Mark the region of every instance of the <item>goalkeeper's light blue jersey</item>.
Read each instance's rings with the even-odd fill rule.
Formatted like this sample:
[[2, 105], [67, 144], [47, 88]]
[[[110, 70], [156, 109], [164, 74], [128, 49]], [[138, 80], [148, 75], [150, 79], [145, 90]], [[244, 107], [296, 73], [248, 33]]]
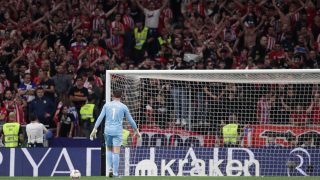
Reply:
[[123, 125], [123, 118], [126, 117], [132, 127], [132, 128], [137, 129], [137, 126], [131, 115], [127, 106], [119, 101], [115, 100], [110, 102], [109, 102], [104, 105], [102, 110], [95, 124], [95, 128], [98, 128], [104, 117], [105, 119], [105, 129], [104, 133], [107, 135], [117, 136], [118, 135], [122, 135]]

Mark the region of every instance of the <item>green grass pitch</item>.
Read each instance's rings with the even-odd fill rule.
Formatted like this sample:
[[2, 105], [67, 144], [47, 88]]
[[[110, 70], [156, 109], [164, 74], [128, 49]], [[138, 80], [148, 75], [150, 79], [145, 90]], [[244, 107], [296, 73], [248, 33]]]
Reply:
[[[193, 177], [188, 176], [186, 177], [122, 177], [119, 179], [124, 180], [320, 180], [320, 177], [197, 177], [193, 176]], [[0, 177], [0, 180], [51, 180], [69, 180], [72, 178], [68, 177]], [[94, 176], [96, 177], [81, 177], [80, 180], [110, 180], [113, 178], [104, 177], [99, 176], [101, 177]]]

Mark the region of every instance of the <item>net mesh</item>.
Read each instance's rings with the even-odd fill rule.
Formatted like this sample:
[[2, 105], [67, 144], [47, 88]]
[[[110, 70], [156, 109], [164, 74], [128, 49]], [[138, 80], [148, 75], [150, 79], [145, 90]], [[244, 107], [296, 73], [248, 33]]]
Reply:
[[[111, 91], [115, 89], [124, 89], [124, 96], [123, 101], [129, 108], [132, 115], [139, 126], [142, 136], [141, 140], [134, 139], [122, 153], [122, 162], [120, 167], [122, 175], [252, 175], [267, 175], [271, 176], [292, 175], [318, 175], [320, 159], [319, 151], [314, 150], [320, 146], [320, 98], [319, 88], [320, 72], [305, 73], [301, 72], [283, 73], [231, 73], [175, 73], [171, 73], [158, 73], [111, 74]], [[298, 167], [301, 159], [310, 157], [312, 161], [308, 164]], [[220, 158], [226, 161], [219, 162]]]

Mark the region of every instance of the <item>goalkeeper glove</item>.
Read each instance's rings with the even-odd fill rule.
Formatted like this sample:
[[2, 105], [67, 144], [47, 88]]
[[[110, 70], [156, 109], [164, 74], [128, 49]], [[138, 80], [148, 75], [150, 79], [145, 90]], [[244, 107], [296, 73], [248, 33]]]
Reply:
[[98, 129], [94, 128], [91, 133], [90, 135], [90, 139], [91, 141], [95, 139], [96, 139], [97, 130]]
[[140, 140], [141, 136], [141, 135], [138, 129], [136, 129], [135, 132], [135, 136], [137, 136]]

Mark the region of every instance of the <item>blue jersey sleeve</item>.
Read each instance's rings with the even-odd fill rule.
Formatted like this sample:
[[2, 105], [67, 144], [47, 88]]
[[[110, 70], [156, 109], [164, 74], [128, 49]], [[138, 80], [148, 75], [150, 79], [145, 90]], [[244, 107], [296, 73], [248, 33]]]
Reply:
[[129, 111], [128, 107], [126, 105], [125, 107], [125, 115], [127, 119], [132, 127], [132, 128], [136, 130], [137, 128], [136, 122], [134, 121], [132, 117], [130, 112]]
[[96, 122], [94, 127], [97, 128], [99, 127], [102, 121], [106, 114], [106, 103], [103, 107], [101, 112]]

